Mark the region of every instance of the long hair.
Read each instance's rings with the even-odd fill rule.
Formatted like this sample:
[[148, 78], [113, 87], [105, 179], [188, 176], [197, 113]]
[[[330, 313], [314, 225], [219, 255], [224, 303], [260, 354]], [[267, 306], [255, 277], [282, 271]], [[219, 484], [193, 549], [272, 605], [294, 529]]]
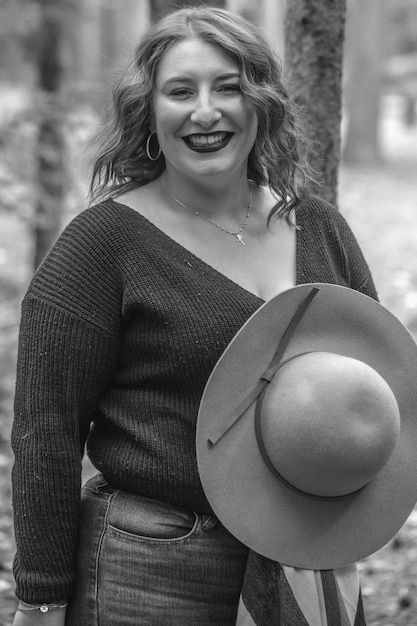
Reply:
[[152, 100], [158, 63], [169, 47], [176, 42], [195, 37], [224, 51], [237, 62], [241, 73], [241, 88], [243, 96], [254, 107], [258, 121], [257, 137], [248, 159], [248, 177], [258, 184], [268, 185], [279, 200], [272, 211], [289, 219], [290, 213], [303, 193], [305, 180], [309, 175], [309, 168], [304, 156], [304, 137], [295, 107], [283, 85], [281, 63], [258, 29], [249, 21], [237, 15], [215, 7], [199, 6], [173, 11], [149, 28], [136, 47], [134, 58], [124, 75], [114, 87], [112, 109], [97, 138], [98, 149], [93, 167], [90, 195], [95, 202], [149, 183], [159, 177], [166, 167], [163, 153], [155, 162], [148, 158], [145, 147], [150, 131], [152, 116]]

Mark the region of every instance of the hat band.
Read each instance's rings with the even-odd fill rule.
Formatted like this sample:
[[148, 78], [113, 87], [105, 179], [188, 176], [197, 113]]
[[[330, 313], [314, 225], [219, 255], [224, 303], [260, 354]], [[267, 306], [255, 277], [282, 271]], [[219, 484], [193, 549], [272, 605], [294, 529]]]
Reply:
[[269, 383], [278, 369], [281, 365], [281, 360], [290, 341], [297, 327], [312, 301], [319, 291], [319, 288], [313, 287], [304, 299], [298, 306], [281, 339], [268, 367], [262, 375], [256, 386], [231, 413], [228, 417], [228, 425], [226, 428], [221, 425], [214, 428], [211, 432], [208, 440], [211, 445], [215, 445], [237, 422], [251, 405], [260, 395], [264, 390], [266, 383]]

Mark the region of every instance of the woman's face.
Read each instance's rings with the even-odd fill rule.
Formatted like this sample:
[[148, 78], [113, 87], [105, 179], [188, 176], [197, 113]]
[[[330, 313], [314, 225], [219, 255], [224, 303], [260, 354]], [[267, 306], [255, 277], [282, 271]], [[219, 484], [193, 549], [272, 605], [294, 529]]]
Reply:
[[240, 70], [235, 60], [220, 48], [206, 43], [197, 37], [173, 44], [163, 56], [157, 69], [153, 102], [154, 126], [166, 163], [167, 170], [200, 183], [246, 172], [247, 160], [256, 138], [258, 127], [257, 115], [251, 104], [245, 100], [240, 89]]

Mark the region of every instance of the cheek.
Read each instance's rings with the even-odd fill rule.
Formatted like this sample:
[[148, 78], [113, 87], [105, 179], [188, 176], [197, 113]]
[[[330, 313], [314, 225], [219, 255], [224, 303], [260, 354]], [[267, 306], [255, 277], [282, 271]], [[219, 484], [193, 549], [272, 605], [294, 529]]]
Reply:
[[184, 121], [184, 111], [175, 107], [156, 107], [154, 111], [154, 127], [161, 136], [165, 138], [171, 138], [177, 134], [180, 130]]
[[247, 119], [247, 126], [248, 134], [253, 142], [255, 141], [258, 133], [258, 127], [259, 127], [257, 114], [256, 114], [253, 110], [248, 112]]

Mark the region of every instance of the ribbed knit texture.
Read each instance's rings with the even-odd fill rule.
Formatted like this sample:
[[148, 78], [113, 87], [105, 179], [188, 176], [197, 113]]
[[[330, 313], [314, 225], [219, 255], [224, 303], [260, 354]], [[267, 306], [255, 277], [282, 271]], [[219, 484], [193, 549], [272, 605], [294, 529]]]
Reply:
[[[233, 336], [263, 302], [193, 255], [132, 209], [109, 200], [78, 215], [65, 230], [31, 282], [23, 303], [12, 442], [16, 460], [13, 471], [13, 494], [17, 551], [14, 568], [18, 597], [27, 602], [52, 602], [70, 596], [73, 583], [82, 452], [88, 435], [88, 453], [94, 464], [114, 486], [201, 512], [211, 512], [198, 477], [195, 449], [195, 426], [200, 398], [214, 365]], [[297, 209], [297, 283], [326, 282], [349, 286], [376, 298], [370, 273], [354, 237], [342, 216], [333, 208], [316, 198], [307, 198]]]

